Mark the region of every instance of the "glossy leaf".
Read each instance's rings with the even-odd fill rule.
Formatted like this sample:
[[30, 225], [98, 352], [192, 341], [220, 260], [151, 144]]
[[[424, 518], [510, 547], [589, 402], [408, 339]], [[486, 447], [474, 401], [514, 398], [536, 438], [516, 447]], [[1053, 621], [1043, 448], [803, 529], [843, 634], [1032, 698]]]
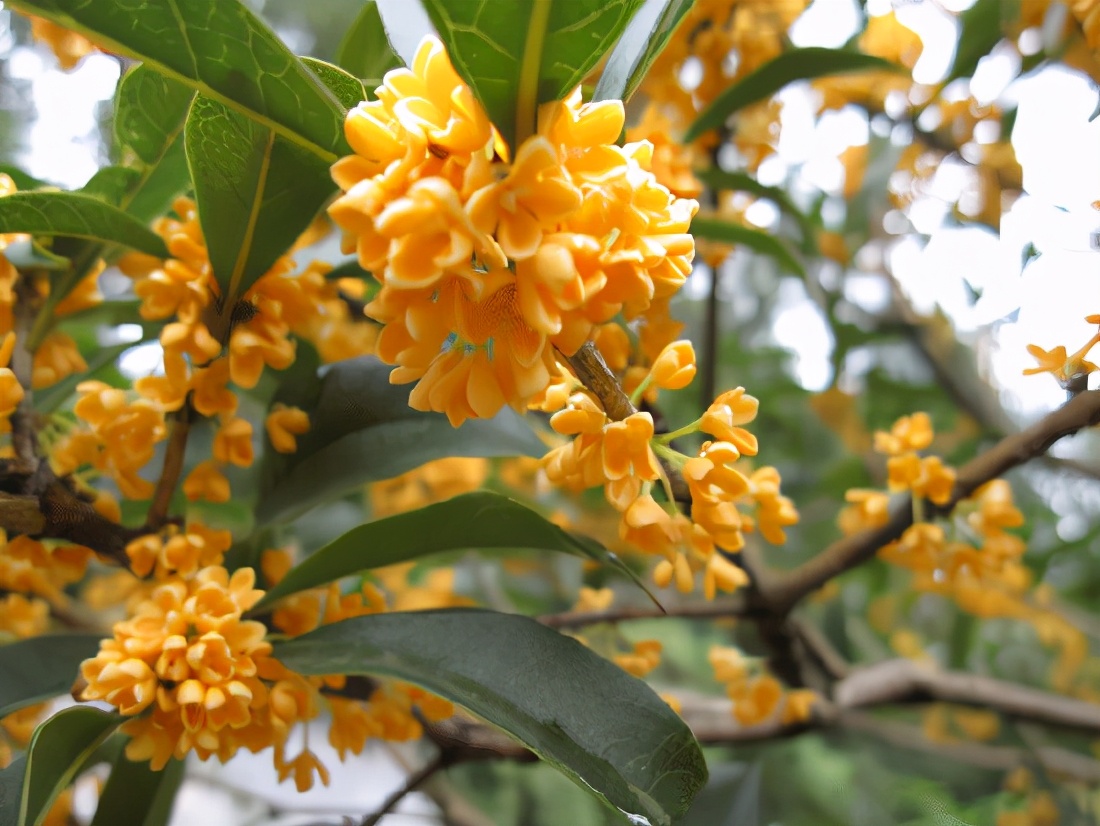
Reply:
[[665, 826], [681, 816], [706, 780], [707, 769], [698, 745], [684, 722], [645, 684], [577, 642], [525, 617], [472, 608], [363, 616], [328, 625], [293, 640], [275, 644], [274, 655], [289, 668], [301, 674], [379, 674], [415, 683], [459, 704], [510, 733], [538, 755], [610, 805], [635, 818], [634, 822]]
[[379, 11], [378, 5], [372, 0], [365, 0], [357, 17], [342, 39], [335, 56], [335, 63], [356, 77], [363, 79], [380, 79], [390, 69], [400, 67], [402, 63], [389, 44]]
[[0, 646], [0, 717], [26, 706], [68, 693], [79, 674], [79, 663], [97, 653], [100, 635], [86, 634], [51, 634], [14, 642]]
[[785, 52], [730, 86], [715, 98], [698, 116], [685, 133], [684, 142], [691, 142], [710, 129], [722, 126], [732, 114], [751, 104], [768, 98], [791, 82], [831, 75], [864, 71], [884, 71], [907, 72], [903, 67], [877, 57], [857, 52], [817, 47], [808, 47]]
[[0, 199], [0, 233], [27, 232], [35, 235], [64, 236], [120, 244], [157, 257], [166, 257], [168, 253], [161, 238], [136, 219], [97, 197], [74, 192], [40, 191], [36, 192], [17, 192]]
[[239, 114], [247, 115], [328, 164], [347, 151], [342, 129], [344, 111], [336, 99], [266, 25], [242, 3], [223, 0], [145, 0], [140, 3], [111, 2], [104, 0], [9, 0], [12, 8], [42, 17], [86, 35], [109, 51], [139, 60]]
[[18, 826], [19, 810], [26, 768], [26, 757], [21, 755], [6, 767], [0, 770], [0, 826]]
[[126, 211], [144, 220], [150, 220], [165, 213], [176, 195], [188, 188], [190, 175], [183, 149], [183, 131], [186, 117], [195, 96], [194, 90], [183, 83], [168, 78], [146, 65], [139, 65], [127, 72], [121, 80], [116, 94], [114, 128], [117, 152], [122, 162], [140, 171], [141, 177], [121, 202]]
[[109, 204], [120, 207], [122, 200], [137, 183], [141, 176], [138, 170], [129, 167], [112, 165], [100, 168], [79, 191], [84, 194], [99, 198]]
[[781, 187], [762, 184], [749, 174], [741, 172], [730, 172], [712, 167], [694, 170], [695, 176], [712, 190], [729, 190], [745, 192], [773, 201], [780, 210], [791, 217], [797, 224], [804, 239], [812, 242], [816, 234], [816, 228], [809, 218], [791, 199], [787, 192]]
[[152, 771], [148, 761], [131, 761], [123, 753], [119, 753], [113, 764], [110, 774], [102, 791], [91, 826], [163, 826], [168, 822], [175, 795], [183, 779], [185, 762], [174, 758], [160, 771]]
[[414, 411], [408, 405], [409, 387], [389, 384], [390, 367], [369, 356], [328, 365], [316, 381], [297, 375], [276, 400], [305, 409], [310, 415], [311, 430], [298, 440], [298, 452], [285, 456], [267, 450], [262, 475], [263, 488], [256, 509], [257, 525], [288, 521], [317, 505], [343, 495], [366, 482], [391, 478], [431, 460], [451, 456], [484, 457], [525, 455], [540, 456], [546, 449], [525, 420], [507, 408], [490, 420], [473, 419], [454, 429], [443, 414]]
[[535, 131], [537, 107], [540, 103], [562, 99], [576, 87], [610, 49], [644, 0], [537, 0], [520, 3], [500, 3], [489, 0], [421, 0], [444, 44], [458, 73], [469, 84], [505, 140], [515, 149], [517, 143]]
[[9, 821], [7, 810], [0, 820], [0, 826], [37, 826], [59, 793], [70, 784], [77, 773], [96, 749], [123, 721], [123, 717], [86, 706], [77, 706], [62, 710], [43, 722], [35, 731], [28, 748], [20, 805], [15, 811], [16, 816]]
[[325, 162], [255, 121], [214, 100], [200, 95], [192, 106], [185, 129], [185, 145], [192, 174], [199, 215], [212, 266], [225, 307], [232, 307], [250, 286], [265, 273], [307, 227], [334, 188]]
[[774, 258], [784, 267], [794, 273], [804, 277], [806, 273], [804, 267], [786, 246], [778, 239], [764, 231], [753, 229], [742, 224], [709, 217], [697, 217], [692, 220], [690, 232], [698, 238], [734, 244]]
[[610, 55], [592, 96], [593, 100], [617, 99], [625, 101], [629, 99], [646, 75], [650, 67], [664, 48], [695, 0], [644, 0], [644, 4], [635, 14]]
[[262, 610], [284, 596], [324, 584], [358, 572], [416, 559], [435, 553], [471, 549], [520, 549], [569, 553], [621, 566], [617, 559], [596, 543], [582, 542], [529, 508], [509, 498], [493, 492], [480, 491], [457, 496], [446, 501], [358, 526], [312, 554], [290, 571], [265, 596], [254, 610]]

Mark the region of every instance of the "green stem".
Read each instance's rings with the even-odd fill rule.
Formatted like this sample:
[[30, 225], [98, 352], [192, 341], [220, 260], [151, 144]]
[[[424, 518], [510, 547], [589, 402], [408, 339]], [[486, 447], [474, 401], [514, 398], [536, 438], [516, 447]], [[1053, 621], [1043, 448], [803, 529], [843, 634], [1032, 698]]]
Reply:
[[654, 440], [663, 445], [668, 445], [675, 439], [698, 432], [701, 418], [673, 431], [655, 436]]

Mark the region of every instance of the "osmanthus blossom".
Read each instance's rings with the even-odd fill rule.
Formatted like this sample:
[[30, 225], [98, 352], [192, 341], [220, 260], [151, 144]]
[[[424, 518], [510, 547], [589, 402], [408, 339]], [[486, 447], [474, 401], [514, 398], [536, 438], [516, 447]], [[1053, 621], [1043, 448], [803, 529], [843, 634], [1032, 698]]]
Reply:
[[673, 196], [649, 171], [653, 148], [646, 142], [615, 146], [626, 120], [618, 101], [582, 102], [579, 89], [564, 100], [540, 106], [536, 131], [511, 152], [451, 65], [440, 41], [430, 36], [421, 43], [411, 67], [388, 72], [373, 101], [362, 103], [348, 114], [344, 130], [355, 153], [333, 165], [333, 178], [344, 193], [328, 211], [344, 232], [344, 246], [382, 285], [366, 312], [384, 325], [378, 341], [378, 356], [393, 366], [392, 383], [417, 382], [409, 398], [414, 409], [444, 411], [455, 426], [470, 417], [490, 417], [506, 405], [521, 410], [540, 397], [558, 374], [556, 351], [571, 355], [619, 312], [632, 319], [672, 295], [686, 280], [695, 248], [688, 228], [697, 203]]

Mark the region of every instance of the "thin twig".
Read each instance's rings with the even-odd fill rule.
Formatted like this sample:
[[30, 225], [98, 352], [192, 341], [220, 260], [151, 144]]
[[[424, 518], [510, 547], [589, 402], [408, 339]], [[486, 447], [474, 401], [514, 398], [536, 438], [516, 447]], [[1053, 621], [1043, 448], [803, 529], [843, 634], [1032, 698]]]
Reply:
[[415, 772], [409, 775], [402, 787], [390, 795], [383, 803], [379, 809], [364, 818], [361, 822], [361, 826], [376, 826], [382, 818], [397, 806], [403, 798], [415, 790], [421, 784], [437, 772], [446, 767], [447, 763], [445, 755], [441, 752], [437, 757]]
[[11, 369], [23, 390], [23, 397], [10, 418], [12, 446], [17, 460], [26, 470], [34, 470], [38, 465], [38, 444], [33, 405], [33, 351], [29, 349], [30, 332], [40, 311], [42, 300], [36, 287], [36, 279], [41, 276], [32, 271], [20, 271], [14, 285], [13, 328], [15, 335], [15, 343], [11, 358]]
[[[1046, 452], [1058, 440], [1100, 423], [1100, 389], [1081, 393], [1030, 427], [1009, 436], [959, 469], [951, 501], [939, 512], [949, 513], [959, 501], [969, 496], [986, 483]], [[803, 598], [837, 576], [872, 558], [881, 547], [899, 538], [913, 522], [911, 497], [905, 497], [892, 512], [887, 524], [839, 539], [801, 566], [785, 573], [771, 572], [760, 584], [760, 589], [768, 605], [778, 612], [787, 612]]]
[[571, 629], [603, 623], [613, 623], [625, 621], [677, 617], [683, 618], [706, 619], [753, 616], [753, 608], [747, 601], [736, 595], [732, 598], [702, 603], [687, 604], [679, 606], [665, 606], [663, 610], [656, 606], [614, 608], [600, 611], [568, 612], [539, 616], [539, 622], [549, 627], [561, 629]]
[[189, 399], [172, 417], [171, 430], [165, 453], [162, 467], [146, 519], [146, 528], [153, 531], [158, 530], [167, 521], [169, 507], [183, 469], [186, 447], [191, 427], [192, 410]]

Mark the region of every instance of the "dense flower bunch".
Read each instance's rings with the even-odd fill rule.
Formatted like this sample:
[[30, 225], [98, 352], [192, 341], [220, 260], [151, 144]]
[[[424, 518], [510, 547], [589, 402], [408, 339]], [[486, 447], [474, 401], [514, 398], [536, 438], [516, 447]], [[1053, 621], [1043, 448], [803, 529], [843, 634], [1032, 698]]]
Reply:
[[[740, 387], [720, 395], [698, 420], [672, 433], [656, 435], [651, 413], [637, 412], [620, 421], [612, 421], [593, 394], [584, 390], [571, 394], [565, 407], [550, 418], [554, 431], [573, 439], [549, 452], [543, 462], [549, 480], [574, 491], [602, 485], [608, 502], [620, 513], [620, 536], [634, 547], [661, 558], [653, 574], [658, 586], [673, 584], [684, 594], [693, 590], [696, 574], [702, 570], [704, 593], [712, 599], [717, 590], [732, 591], [748, 582], [745, 573], [722, 553], [739, 551], [744, 544], [743, 531], [757, 527], [769, 542], [784, 542], [783, 528], [799, 519], [791, 501], [780, 494], [778, 472], [767, 466], [748, 475], [735, 465], [742, 456], [755, 456], [759, 448], [755, 437], [741, 426], [755, 419], [759, 403]], [[696, 374], [694, 351], [688, 341], [678, 341], [663, 350], [633, 394], [636, 399], [650, 388], [672, 390], [686, 387]], [[663, 460], [684, 479], [691, 499], [690, 519], [678, 510]], [[693, 456], [684, 455], [670, 445], [674, 439], [698, 432], [711, 436]], [[656, 484], [664, 490], [664, 505], [652, 495]], [[755, 506], [755, 519], [738, 509], [738, 505]]]
[[[946, 595], [963, 611], [982, 618], [1009, 618], [1030, 622], [1044, 643], [1060, 650], [1051, 670], [1051, 682], [1061, 690], [1081, 690], [1073, 682], [1087, 656], [1087, 638], [1062, 616], [1034, 596], [1032, 571], [1022, 562], [1027, 543], [1011, 530], [1024, 526], [1024, 516], [1014, 503], [1011, 487], [1005, 479], [993, 479], [956, 504], [950, 516], [926, 519], [921, 498], [943, 505], [951, 501], [954, 472], [936, 457], [917, 458], [916, 450], [931, 446], [934, 436], [928, 414], [918, 413], [898, 419], [890, 431], [875, 433], [875, 447], [887, 455], [891, 490], [910, 490], [914, 503], [914, 522], [899, 539], [880, 548], [879, 558], [913, 573], [912, 587], [918, 592]], [[855, 488], [845, 495], [850, 504], [837, 518], [845, 535], [880, 527], [888, 522], [888, 492]], [[880, 622], [898, 653], [919, 659], [927, 658], [920, 644], [908, 636], [897, 634], [892, 622]]]
[[356, 154], [336, 162], [332, 175], [344, 193], [328, 211], [345, 233], [345, 245], [383, 286], [366, 311], [385, 325], [378, 341], [378, 356], [396, 366], [390, 377], [394, 383], [418, 382], [409, 399], [414, 409], [444, 411], [455, 425], [470, 417], [490, 417], [507, 404], [521, 410], [548, 387], [557, 371], [555, 349], [571, 355], [592, 335], [595, 327], [619, 313], [635, 318], [674, 293], [688, 276], [694, 249], [688, 226], [697, 204], [674, 196], [649, 171], [654, 149], [646, 142], [615, 146], [624, 125], [624, 109], [618, 100], [582, 104], [579, 89], [567, 99], [540, 108], [537, 133], [520, 142], [513, 159], [471, 92], [456, 75], [439, 40], [428, 38], [421, 44], [411, 68], [388, 72], [374, 102], [364, 102], [349, 113], [344, 131]]
[[1028, 345], [1027, 350], [1039, 363], [1038, 367], [1028, 368], [1023, 371], [1025, 375], [1037, 374], [1047, 372], [1051, 373], [1062, 386], [1068, 389], [1077, 385], [1083, 380], [1087, 381], [1087, 376], [1099, 369], [1096, 364], [1087, 360], [1089, 353], [1100, 341], [1100, 314], [1092, 314], [1085, 318], [1086, 323], [1098, 325], [1098, 331], [1080, 348], [1074, 353], [1068, 356], [1066, 346], [1059, 345], [1048, 351], [1036, 345]]

